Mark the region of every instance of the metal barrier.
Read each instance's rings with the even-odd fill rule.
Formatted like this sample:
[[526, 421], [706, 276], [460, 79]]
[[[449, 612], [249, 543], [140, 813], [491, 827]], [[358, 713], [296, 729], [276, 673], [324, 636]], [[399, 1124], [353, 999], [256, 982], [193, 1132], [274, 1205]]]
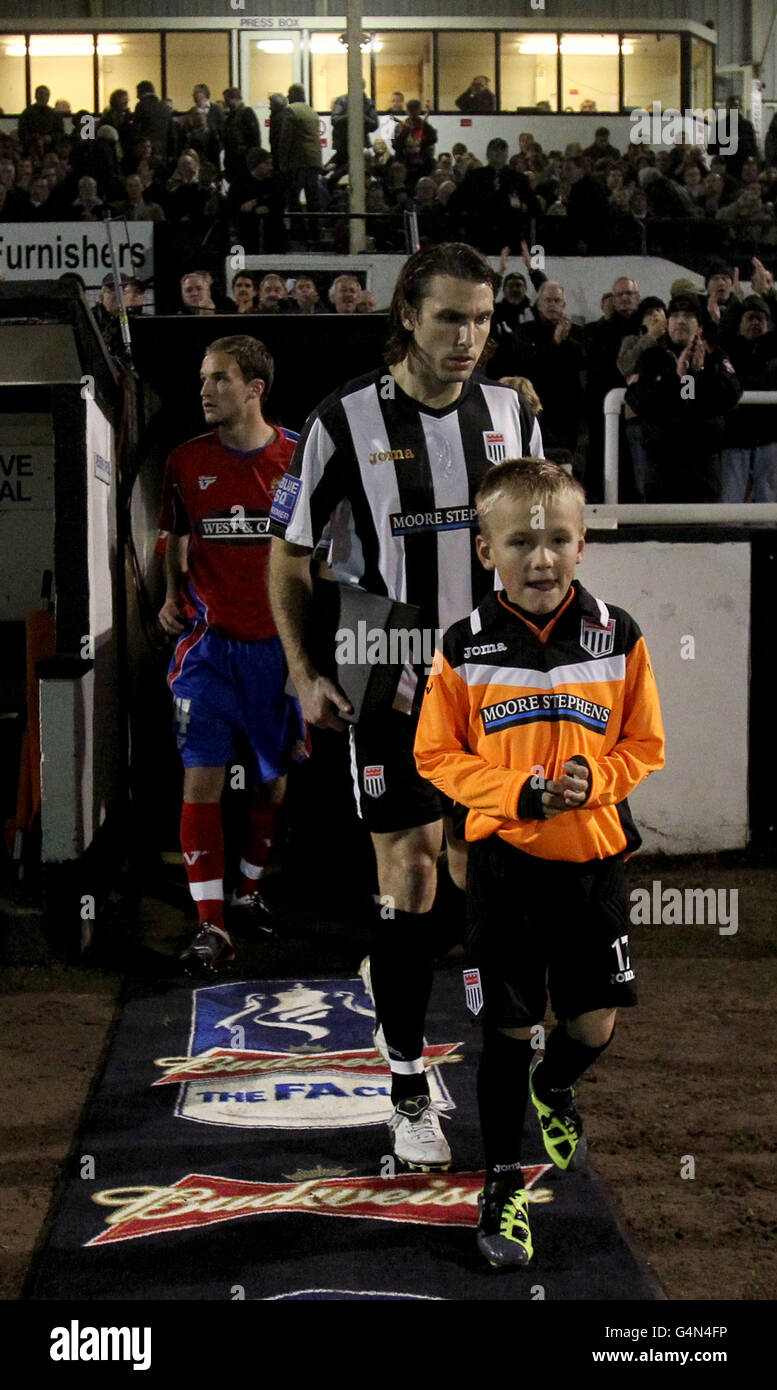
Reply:
[[[611, 390], [604, 399], [605, 432], [604, 451], [604, 486], [605, 506], [610, 517], [628, 523], [661, 521], [694, 522], [777, 522], [777, 503], [718, 503], [618, 504], [619, 426], [620, 414], [626, 392], [624, 387]], [[744, 391], [736, 405], [777, 405], [777, 391]], [[602, 515], [601, 507], [589, 509]]]
[[[417, 213], [413, 210], [376, 212], [368, 211], [363, 213], [334, 209], [324, 209], [319, 211], [286, 211], [283, 215], [283, 219], [288, 225], [289, 233], [294, 231], [295, 223], [302, 228], [316, 224], [323, 230], [328, 228], [330, 224], [347, 221], [365, 223], [379, 221], [395, 227], [404, 237], [404, 253], [408, 256], [420, 247]], [[308, 249], [315, 252], [321, 249], [319, 240], [313, 241], [307, 236]], [[260, 222], [260, 247], [257, 254], [264, 254], [264, 224]], [[403, 254], [399, 251], [392, 254]]]

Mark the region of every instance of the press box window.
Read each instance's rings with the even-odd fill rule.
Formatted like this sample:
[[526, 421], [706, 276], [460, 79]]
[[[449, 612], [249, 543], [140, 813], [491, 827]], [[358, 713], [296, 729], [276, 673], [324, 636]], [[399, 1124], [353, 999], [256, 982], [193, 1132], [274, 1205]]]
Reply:
[[139, 82], [146, 80], [153, 82], [157, 96], [161, 96], [161, 36], [157, 33], [132, 32], [100, 35], [98, 39], [98, 108], [101, 112], [108, 107], [111, 93], [119, 88], [128, 92], [130, 110], [134, 110], [137, 99], [136, 89]]
[[709, 44], [691, 35], [691, 104], [694, 109], [700, 108], [705, 111], [713, 107], [713, 47]]
[[[272, 93], [287, 94], [289, 86], [295, 81], [294, 67], [295, 39], [288, 35], [283, 37], [272, 37], [251, 39], [249, 45], [249, 95], [244, 94], [247, 104], [254, 107], [266, 105]], [[225, 81], [221, 89], [229, 84]]]
[[431, 32], [407, 31], [376, 33], [373, 40], [373, 49], [375, 56], [376, 107], [381, 112], [389, 108], [394, 91], [401, 92], [406, 100], [419, 99], [424, 107], [433, 105], [434, 98], [433, 73], [433, 41]]
[[[31, 35], [29, 41], [31, 89], [33, 93], [38, 86], [45, 85], [51, 92], [51, 107], [59, 100], [67, 100], [72, 111], [94, 109], [95, 99], [93, 62], [94, 56], [94, 36], [90, 34], [51, 34]], [[100, 36], [98, 43], [98, 56], [113, 53], [116, 44], [106, 37]]]
[[[335, 32], [324, 33], [311, 33], [310, 40], [312, 90], [311, 103], [318, 112], [328, 112], [337, 98], [348, 91], [347, 63], [347, 49]], [[366, 95], [371, 95], [371, 44], [362, 45], [361, 57], [362, 76], [366, 84]]]
[[446, 31], [439, 31], [438, 40], [439, 83], [439, 110], [444, 111], [456, 111], [456, 98], [469, 89], [474, 77], [481, 75], [489, 78], [489, 90], [495, 91], [496, 56], [494, 34], [490, 32], [466, 31]]
[[1, 35], [0, 40], [0, 91], [2, 95], [2, 104], [5, 115], [20, 115], [27, 105], [25, 89], [25, 41], [23, 36]]
[[580, 112], [580, 110], [614, 112], [619, 111], [619, 42], [617, 34], [567, 34], [561, 36], [562, 107], [566, 111]]
[[501, 86], [501, 107], [505, 111], [527, 108], [533, 109], [540, 103], [548, 103], [551, 111], [557, 111], [557, 43], [556, 34], [528, 33], [503, 33], [499, 35]]
[[635, 34], [623, 35], [624, 75], [623, 106], [628, 109], [638, 108], [651, 111], [653, 101], [659, 102], [664, 109], [679, 109], [681, 102], [681, 43], [679, 34]]
[[224, 89], [230, 85], [229, 57], [229, 34], [225, 32], [191, 31], [169, 31], [166, 36], [166, 95], [172, 99], [174, 109], [179, 112], [188, 111], [194, 103], [192, 92], [195, 85], [205, 84], [211, 92], [211, 102], [221, 102]]

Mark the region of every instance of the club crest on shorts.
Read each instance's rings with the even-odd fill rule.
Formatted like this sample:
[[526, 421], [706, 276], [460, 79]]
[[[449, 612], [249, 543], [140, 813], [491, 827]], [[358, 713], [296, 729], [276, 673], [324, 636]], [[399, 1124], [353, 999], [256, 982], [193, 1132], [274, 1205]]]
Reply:
[[472, 1014], [477, 1016], [481, 1010], [484, 1002], [479, 969], [475, 968], [463, 971], [463, 977], [467, 1007]]
[[483, 438], [486, 457], [491, 464], [496, 464], [504, 462], [507, 457], [507, 448], [503, 434], [498, 432], [488, 431], [483, 431]]
[[593, 657], [604, 657], [610, 655], [614, 649], [615, 627], [615, 619], [611, 618], [605, 626], [584, 618], [581, 620], [580, 643]]
[[386, 786], [384, 772], [384, 765], [370, 765], [365, 767], [363, 775], [364, 789], [369, 796], [376, 798], [380, 797], [386, 790]]

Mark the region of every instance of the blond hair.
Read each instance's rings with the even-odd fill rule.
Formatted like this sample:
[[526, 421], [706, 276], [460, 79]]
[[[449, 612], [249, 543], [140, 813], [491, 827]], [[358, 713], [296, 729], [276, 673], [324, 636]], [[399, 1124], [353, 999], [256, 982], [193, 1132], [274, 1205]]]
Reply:
[[515, 501], [529, 504], [538, 503], [545, 506], [565, 494], [573, 498], [579, 506], [581, 530], [583, 523], [583, 510], [585, 503], [585, 492], [580, 483], [559, 465], [542, 458], [528, 457], [510, 460], [490, 468], [475, 499], [481, 531], [486, 532], [490, 513], [499, 499], [508, 496]]

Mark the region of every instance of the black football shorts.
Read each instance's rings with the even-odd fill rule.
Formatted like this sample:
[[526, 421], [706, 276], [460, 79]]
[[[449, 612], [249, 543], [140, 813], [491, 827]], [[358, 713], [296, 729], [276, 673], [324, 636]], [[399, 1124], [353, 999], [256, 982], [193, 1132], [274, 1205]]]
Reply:
[[467, 886], [467, 947], [466, 996], [471, 1012], [495, 1027], [526, 1027], [544, 1021], [548, 989], [553, 1010], [559, 1021], [596, 1009], [634, 1006], [637, 1001], [634, 965], [630, 955], [628, 902], [623, 862], [618, 856], [579, 864], [538, 859], [519, 850], [495, 835], [470, 845]]
[[383, 833], [410, 829], [432, 823], [452, 813], [453, 803], [417, 772], [413, 751], [418, 717], [393, 710], [360, 721], [349, 730], [351, 770], [357, 812], [370, 832]]

